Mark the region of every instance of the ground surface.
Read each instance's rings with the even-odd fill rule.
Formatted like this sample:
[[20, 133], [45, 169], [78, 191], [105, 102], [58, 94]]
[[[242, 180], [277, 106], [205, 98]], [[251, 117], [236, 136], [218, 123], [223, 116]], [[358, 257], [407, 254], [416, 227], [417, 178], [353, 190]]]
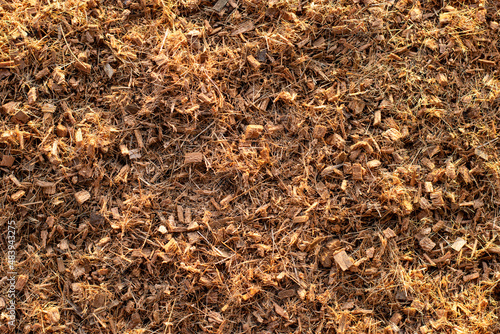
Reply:
[[[196, 0], [86, 1], [2, 1], [0, 5], [0, 225], [5, 232], [9, 221], [16, 221], [17, 291], [17, 333], [499, 333], [500, 308], [500, 158], [499, 3], [495, 1], [350, 1], [236, 0], [202, 1]], [[6, 278], [2, 280], [0, 304], [2, 333], [8, 331]], [[2, 272], [8, 272], [7, 239], [2, 238]]]

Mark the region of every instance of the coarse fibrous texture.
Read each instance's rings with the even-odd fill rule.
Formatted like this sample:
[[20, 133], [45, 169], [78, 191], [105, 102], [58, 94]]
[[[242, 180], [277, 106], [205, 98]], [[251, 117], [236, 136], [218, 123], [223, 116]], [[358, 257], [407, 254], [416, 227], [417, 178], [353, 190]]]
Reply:
[[[500, 150], [499, 2], [494, 0], [441, 1], [393, 0], [217, 0], [86, 0], [82, 1], [14, 0], [0, 2], [0, 225], [5, 232], [9, 221], [16, 221], [17, 329], [9, 328], [7, 312], [7, 283], [0, 288], [0, 332], [43, 333], [500, 333]], [[2, 272], [8, 272], [7, 256], [2, 257]], [[7, 242], [2, 238], [2, 251], [6, 254]]]

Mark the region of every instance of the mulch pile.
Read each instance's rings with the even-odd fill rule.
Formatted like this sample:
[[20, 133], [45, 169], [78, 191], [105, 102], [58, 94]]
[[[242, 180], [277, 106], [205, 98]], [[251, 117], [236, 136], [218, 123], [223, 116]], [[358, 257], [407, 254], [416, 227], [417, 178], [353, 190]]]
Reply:
[[[500, 332], [500, 80], [499, 1], [326, 0], [309, 1], [287, 0], [199, 0], [81, 1], [16, 0], [0, 2], [0, 224], [5, 231], [9, 220], [17, 222], [17, 332], [22, 333], [491, 333]], [[0, 331], [8, 332], [6, 285], [2, 279]], [[2, 237], [2, 272], [7, 272], [7, 241]]]

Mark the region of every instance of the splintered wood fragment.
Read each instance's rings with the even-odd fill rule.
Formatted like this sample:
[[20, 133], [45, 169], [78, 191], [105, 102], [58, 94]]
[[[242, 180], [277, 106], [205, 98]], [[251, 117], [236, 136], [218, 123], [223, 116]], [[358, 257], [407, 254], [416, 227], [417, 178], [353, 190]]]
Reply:
[[409, 12], [410, 17], [412, 21], [416, 22], [420, 22], [421, 21], [423, 16], [422, 13], [421, 9], [418, 7], [413, 7]]
[[80, 205], [82, 204], [91, 198], [91, 196], [89, 192], [85, 190], [83, 190], [74, 194], [76, 200]]
[[54, 113], [56, 110], [56, 106], [52, 104], [47, 103], [43, 105], [41, 109], [43, 113]]
[[37, 88], [35, 87], [33, 87], [29, 90], [28, 95], [28, 103], [29, 105], [33, 105], [36, 102], [37, 98]]
[[252, 55], [248, 55], [247, 58], [248, 63], [255, 69], [258, 69], [261, 65], [261, 63]]
[[339, 166], [328, 166], [319, 174], [323, 177], [333, 175], [331, 176], [343, 178], [344, 176], [343, 172], [337, 168]]
[[330, 32], [335, 35], [336, 34], [344, 34], [349, 32], [349, 27], [348, 29], [347, 25], [343, 25], [341, 26], [336, 26], [330, 27]]
[[283, 290], [279, 292], [278, 293], [278, 298], [283, 299], [293, 297], [296, 295], [296, 291], [293, 289], [289, 289], [287, 290]]
[[13, 156], [7, 155], [3, 155], [1, 160], [0, 161], [0, 166], [5, 167], [12, 167], [13, 163], [14, 165], [15, 158]]
[[47, 195], [54, 195], [56, 192], [56, 185], [55, 183], [53, 184], [52, 185], [48, 187], [44, 187], [43, 189], [43, 193]]
[[474, 274], [470, 274], [463, 277], [464, 282], [466, 282], [479, 278], [480, 274], [478, 273], [472, 273]]
[[158, 227], [158, 232], [160, 232], [162, 234], [167, 234], [168, 232], [167, 228], [163, 225], [160, 225], [159, 229]]
[[213, 103], [213, 101], [210, 97], [203, 93], [200, 93], [198, 96], [201, 102], [206, 103], [204, 104], [209, 104]]
[[352, 167], [352, 175], [354, 180], [357, 180], [362, 181], [363, 179], [363, 167], [358, 163], [354, 163]]
[[368, 142], [364, 141], [360, 141], [355, 144], [351, 145], [350, 149], [353, 151], [363, 149], [366, 153], [370, 154], [374, 152], [373, 148], [371, 146]]
[[313, 130], [313, 138], [318, 139], [323, 139], [327, 132], [327, 127], [326, 127], [322, 125], [316, 125]]
[[444, 203], [443, 195], [441, 190], [437, 190], [439, 191], [435, 191], [430, 194], [430, 197], [432, 201], [432, 205], [435, 207], [439, 207], [444, 206], [445, 202]]
[[402, 138], [402, 136], [401, 132], [396, 129], [392, 128], [384, 132], [383, 135], [384, 137], [394, 142], [395, 141], [397, 141]]
[[122, 217], [121, 216], [119, 212], [119, 208], [117, 207], [113, 207], [112, 209], [111, 207], [111, 211], [113, 218], [113, 219], [118, 220]]
[[231, 34], [231, 36], [237, 36], [237, 35], [245, 33], [254, 29], [255, 27], [254, 23], [251, 21], [246, 21], [238, 26]]
[[176, 208], [177, 208], [177, 212], [178, 220], [182, 223], [184, 223], [185, 222], [184, 217], [184, 211], [181, 205], [177, 205]]
[[432, 193], [434, 190], [432, 182], [424, 182], [424, 192], [428, 193]]
[[475, 155], [486, 161], [490, 160], [489, 159], [489, 157], [487, 153], [483, 151], [478, 148], [476, 148], [475, 151]]
[[339, 149], [343, 149], [345, 145], [345, 141], [339, 134], [335, 133], [331, 137], [330, 136], [328, 141], [335, 147]]
[[57, 136], [60, 137], [66, 137], [68, 136], [68, 132], [67, 127], [61, 124], [58, 124], [55, 131]]
[[75, 142], [77, 147], [81, 147], [83, 144], [83, 136], [81, 128], [78, 128], [75, 134]]
[[436, 77], [436, 81], [442, 86], [444, 87], [448, 85], [448, 80], [445, 74], [441, 73], [439, 73]]
[[188, 208], [185, 208], [184, 213], [184, 219], [185, 223], [189, 225], [190, 223], [191, 225], [192, 219], [192, 215], [191, 210], [188, 206]]
[[427, 158], [423, 158], [422, 160], [422, 164], [427, 168], [431, 170], [434, 170], [435, 169], [435, 165], [431, 160]]
[[221, 12], [224, 7], [225, 7], [228, 2], [228, 0], [218, 0], [212, 8], [213, 10], [217, 12]]
[[141, 150], [140, 148], [136, 148], [138, 149], [133, 149], [129, 151], [129, 156], [131, 160], [136, 160], [141, 158], [142, 157]]
[[18, 106], [19, 106], [19, 102], [17, 102], [11, 101], [13, 102], [9, 102], [3, 105], [2, 104], [2, 108], [4, 112], [5, 113], [9, 115], [14, 115]]
[[14, 116], [15, 119], [21, 123], [27, 123], [30, 119], [28, 115], [22, 110], [19, 110]]
[[313, 46], [314, 48], [318, 48], [323, 47], [325, 43], [325, 38], [323, 37], [321, 37], [319, 38], [313, 42]]
[[310, 218], [306, 215], [302, 215], [304, 216], [298, 216], [293, 218], [293, 223], [304, 223], [308, 221], [309, 219]]
[[16, 282], [15, 289], [18, 291], [22, 291], [25, 286], [29, 279], [30, 278], [26, 275], [19, 275]]
[[16, 192], [10, 196], [11, 200], [15, 202], [17, 201], [25, 195], [25, 191], [21, 190], [20, 190]]
[[121, 168], [117, 175], [114, 177], [113, 181], [116, 183], [125, 183], [127, 182], [128, 174], [130, 170], [130, 166], [128, 164], [121, 167]]
[[63, 259], [59, 257], [60, 258], [56, 258], [58, 259], [56, 260], [59, 273], [64, 273], [66, 269], [64, 263]]
[[46, 67], [35, 74], [35, 79], [38, 80], [39, 80], [46, 76], [50, 74], [50, 72], [49, 68]]
[[190, 222], [187, 228], [187, 232], [191, 232], [199, 230], [200, 228], [199, 224], [195, 221]]
[[145, 147], [144, 144], [143, 139], [141, 133], [137, 128], [135, 131], [134, 129], [134, 132], [136, 139], [138, 143], [138, 145], [140, 148], [144, 148]]
[[120, 144], [120, 151], [121, 155], [126, 156], [130, 155], [129, 154], [129, 151], [126, 145], [124, 144]]
[[115, 72], [115, 71], [108, 63], [104, 65], [104, 70], [109, 79], [113, 79], [112, 78]]
[[452, 244], [451, 248], [458, 252], [465, 246], [467, 242], [463, 238], [459, 238]]
[[345, 192], [347, 190], [348, 184], [347, 180], [343, 180], [341, 184], [341, 190]]
[[401, 321], [403, 318], [403, 316], [399, 313], [397, 312], [393, 314], [389, 321], [395, 325], [398, 325]]
[[342, 251], [334, 255], [334, 259], [338, 265], [339, 265], [343, 272], [349, 269], [354, 263], [353, 259], [347, 255], [347, 254], [343, 249]]
[[301, 41], [297, 43], [297, 47], [300, 48], [304, 47], [306, 44], [310, 42], [310, 38], [308, 36]]
[[43, 188], [47, 188], [55, 186], [55, 183], [53, 182], [44, 181], [40, 180], [36, 180], [35, 183], [36, 186]]
[[185, 156], [184, 164], [188, 164], [201, 163], [203, 160], [203, 154], [200, 152], [193, 152], [191, 153], [186, 153]]
[[11, 175], [10, 173], [9, 178], [17, 187], [21, 187], [22, 185], [18, 179], [12, 174]]
[[248, 139], [255, 139], [259, 137], [262, 133], [264, 129], [265, 128], [261, 125], [248, 125], [245, 130], [245, 138]]
[[368, 162], [367, 161], [367, 166], [370, 170], [371, 169], [377, 168], [381, 166], [381, 162], [378, 160], [372, 160]]
[[443, 229], [445, 226], [445, 222], [441, 220], [439, 221], [432, 227], [432, 231], [436, 233]]
[[285, 310], [280, 306], [278, 304], [274, 303], [274, 307], [277, 314], [284, 318], [288, 320], [289, 318], [289, 316], [286, 310]]
[[91, 73], [92, 66], [90, 64], [80, 61], [76, 61], [74, 64], [75, 68], [79, 70], [79, 71], [84, 73], [87, 74], [87, 75]]
[[220, 201], [220, 207], [224, 208], [228, 206], [228, 205], [235, 197], [235, 195], [231, 194], [226, 196]]
[[465, 183], [468, 184], [472, 182], [472, 181], [468, 168], [464, 166], [460, 166], [462, 167], [459, 167], [458, 172], [462, 177]]
[[388, 58], [394, 60], [398, 61], [402, 61], [403, 59], [399, 56], [397, 54], [391, 53], [388, 56]]
[[455, 163], [454, 165], [451, 161], [447, 161], [446, 166], [446, 171], [445, 173], [447, 177], [454, 180], [457, 176], [456, 174], [456, 170]]
[[387, 229], [383, 231], [383, 233], [385, 237], [385, 238], [389, 239], [395, 237], [396, 237], [396, 233], [390, 228], [387, 228]]
[[423, 250], [427, 252], [430, 252], [436, 245], [430, 238], [426, 237], [425, 237], [421, 239], [419, 243]]
[[178, 254], [180, 251], [179, 246], [177, 242], [173, 237], [167, 244], [163, 246], [164, 249], [167, 254], [170, 255]]

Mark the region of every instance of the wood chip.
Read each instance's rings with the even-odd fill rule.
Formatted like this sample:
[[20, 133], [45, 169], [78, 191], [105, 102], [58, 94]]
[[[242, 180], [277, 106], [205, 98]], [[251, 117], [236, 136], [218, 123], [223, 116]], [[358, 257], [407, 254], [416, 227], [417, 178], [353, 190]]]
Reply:
[[298, 216], [294, 218], [293, 219], [293, 223], [304, 223], [308, 221], [309, 220], [309, 216], [305, 215], [301, 216]]
[[367, 166], [369, 169], [373, 169], [377, 168], [381, 166], [381, 162], [378, 160], [372, 160], [368, 162], [367, 161]]
[[343, 271], [345, 271], [352, 267], [352, 266], [354, 263], [353, 259], [349, 257], [345, 251], [342, 251], [334, 255], [334, 259], [339, 266], [342, 270]]
[[15, 158], [13, 156], [7, 155], [3, 155], [1, 160], [0, 161], [0, 166], [5, 167], [12, 167], [15, 161]]
[[115, 71], [108, 63], [104, 65], [104, 70], [109, 79], [113, 79], [112, 78], [115, 72]]
[[77, 129], [77, 130], [75, 134], [75, 142], [77, 147], [81, 147], [83, 144], [83, 136], [81, 128]]
[[264, 129], [265, 128], [261, 125], [248, 125], [245, 130], [245, 138], [248, 139], [255, 139], [259, 137], [262, 133]]
[[58, 124], [55, 131], [57, 136], [60, 137], [67, 137], [69, 132], [68, 131], [67, 127], [62, 125], [63, 124]]
[[478, 273], [472, 273], [474, 274], [470, 274], [463, 277], [464, 282], [466, 282], [477, 279], [478, 277], [479, 279], [480, 274]]
[[314, 127], [313, 134], [313, 138], [319, 139], [323, 139], [327, 132], [327, 127], [326, 127], [322, 125], [317, 125]]
[[15, 287], [16, 292], [17, 291], [22, 291], [26, 285], [29, 279], [30, 278], [26, 275], [22, 274], [18, 276], [17, 279]]
[[30, 105], [34, 105], [36, 101], [38, 96], [37, 92], [37, 88], [35, 87], [31, 87], [28, 93], [28, 104]]
[[397, 129], [391, 128], [383, 133], [383, 136], [388, 139], [394, 142], [395, 141], [397, 141], [402, 138], [402, 134]]
[[254, 29], [255, 27], [253, 22], [252, 21], [249, 21], [245, 22], [236, 27], [234, 31], [231, 34], [231, 36], [236, 36], [250, 31]]
[[224, 7], [225, 7], [228, 2], [228, 0], [218, 0], [212, 8], [213, 10], [217, 12], [221, 12]]
[[87, 75], [91, 73], [92, 67], [90, 64], [80, 61], [76, 61], [74, 64], [75, 68], [79, 70], [81, 72], [87, 74]]
[[191, 153], [186, 153], [185, 156], [184, 164], [190, 164], [199, 163], [203, 162], [203, 154], [200, 152], [193, 152]]
[[247, 58], [248, 63], [255, 69], [259, 69], [261, 65], [260, 62], [251, 55], [248, 55]]
[[396, 237], [396, 233], [390, 228], [388, 228], [384, 230], [383, 233], [385, 237], [385, 238], [389, 239], [395, 237]]
[[423, 250], [427, 252], [430, 252], [436, 245], [430, 238], [426, 237], [425, 237], [421, 239], [419, 243]]
[[274, 307], [277, 314], [284, 318], [288, 320], [289, 318], [289, 316], [286, 310], [285, 310], [280, 306], [278, 304], [274, 303]]
[[11, 200], [15, 202], [22, 198], [25, 194], [25, 191], [21, 190], [20, 190], [16, 192], [10, 196]]
[[362, 181], [363, 179], [364, 169], [359, 163], [355, 163], [352, 167], [352, 175], [354, 180]]
[[81, 205], [85, 202], [91, 198], [91, 196], [89, 192], [85, 190], [83, 190], [74, 194], [76, 201]]
[[47, 104], [43, 104], [41, 109], [43, 113], [49, 113], [53, 114], [56, 110], [56, 106], [52, 104], [46, 103]]
[[10, 115], [14, 115], [20, 103], [19, 102], [15, 102], [11, 101], [13, 102], [9, 102], [3, 105], [2, 104], [2, 109], [5, 114]]
[[14, 117], [18, 122], [23, 123], [23, 124], [28, 122], [30, 119], [30, 118], [23, 110], [19, 110], [14, 116]]
[[464, 238], [459, 238], [452, 244], [451, 248], [458, 252], [467, 244], [466, 240], [462, 239]]

